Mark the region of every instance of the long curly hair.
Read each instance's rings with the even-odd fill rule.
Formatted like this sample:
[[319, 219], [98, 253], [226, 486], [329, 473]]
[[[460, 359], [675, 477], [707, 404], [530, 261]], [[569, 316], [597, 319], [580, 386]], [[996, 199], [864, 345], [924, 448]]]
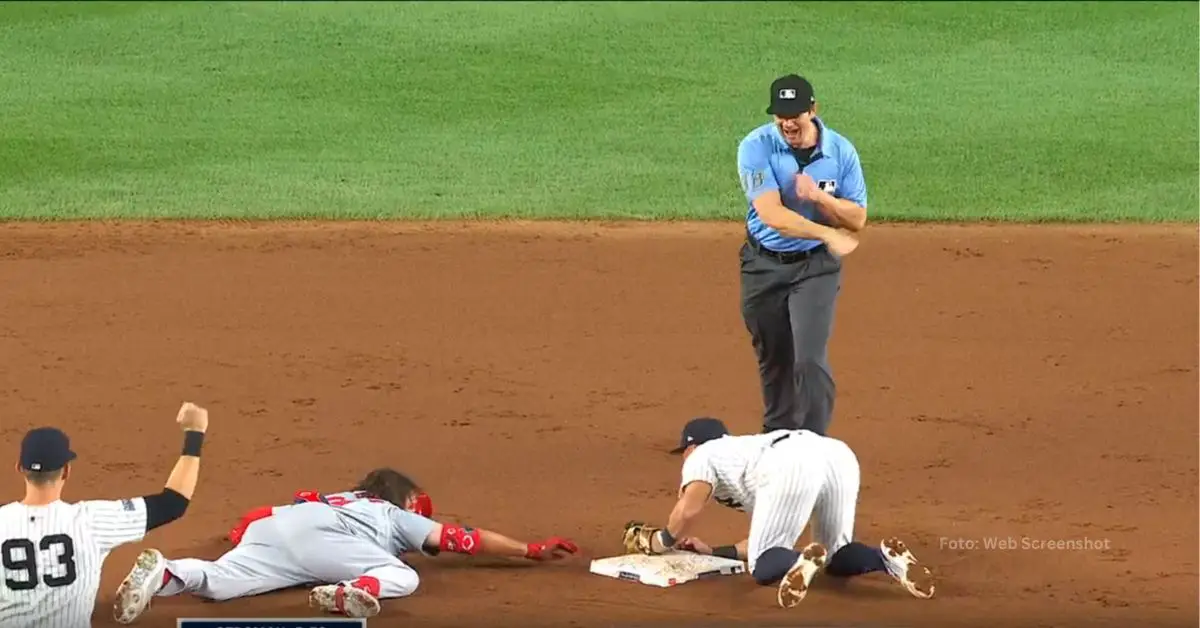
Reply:
[[419, 485], [409, 477], [393, 469], [384, 467], [372, 470], [355, 486], [353, 490], [367, 493], [376, 498], [385, 500], [401, 508], [405, 508], [408, 500], [413, 494], [421, 490]]

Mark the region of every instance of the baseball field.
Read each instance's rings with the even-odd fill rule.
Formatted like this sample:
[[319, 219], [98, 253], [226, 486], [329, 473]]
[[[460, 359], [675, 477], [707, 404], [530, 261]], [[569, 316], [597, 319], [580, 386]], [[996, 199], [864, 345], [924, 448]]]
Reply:
[[[158, 491], [179, 451], [175, 409], [190, 399], [213, 413], [198, 495], [185, 518], [113, 553], [106, 565], [96, 624], [107, 627], [113, 590], [144, 546], [175, 556], [217, 557], [236, 518], [252, 506], [287, 501], [296, 489], [342, 490], [373, 466], [397, 466], [426, 485], [443, 517], [529, 539], [562, 534], [582, 544], [581, 557], [551, 566], [450, 558], [412, 560], [423, 581], [414, 597], [386, 603], [374, 626], [689, 626], [1196, 625], [1198, 619], [1198, 214], [1200, 210], [1199, 6], [1196, 2], [866, 3], [16, 3], [0, 3], [0, 431], [13, 458], [24, 430], [49, 423], [67, 430], [79, 455], [67, 499], [114, 498]], [[791, 71], [812, 79], [824, 121], [858, 146], [870, 193], [870, 225], [846, 263], [831, 351], [839, 398], [830, 434], [851, 444], [863, 465], [857, 536], [869, 543], [898, 534], [934, 572], [940, 587], [933, 601], [914, 600], [886, 576], [819, 580], [802, 606], [786, 611], [748, 577], [717, 578], [665, 590], [589, 575], [588, 559], [618, 554], [625, 520], [666, 521], [679, 479], [678, 459], [666, 454], [686, 418], [713, 414], [739, 430], [757, 431], [762, 410], [754, 355], [739, 313], [737, 251], [744, 237], [735, 155], [740, 137], [764, 121], [770, 80]], [[176, 617], [310, 616], [302, 589], [214, 605], [180, 597], [158, 600], [140, 625], [171, 626]], [[700, 535], [717, 543], [744, 538], [745, 517], [713, 507], [700, 522]], [[2, 501], [21, 497], [15, 474]]]

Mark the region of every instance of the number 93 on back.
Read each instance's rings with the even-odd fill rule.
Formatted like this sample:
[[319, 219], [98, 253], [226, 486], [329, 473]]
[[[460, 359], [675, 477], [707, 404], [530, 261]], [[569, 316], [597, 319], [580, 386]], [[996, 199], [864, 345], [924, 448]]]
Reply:
[[252, 618], [178, 618], [177, 623], [177, 628], [365, 628], [367, 624], [365, 618], [333, 618], [284, 618], [274, 619]]

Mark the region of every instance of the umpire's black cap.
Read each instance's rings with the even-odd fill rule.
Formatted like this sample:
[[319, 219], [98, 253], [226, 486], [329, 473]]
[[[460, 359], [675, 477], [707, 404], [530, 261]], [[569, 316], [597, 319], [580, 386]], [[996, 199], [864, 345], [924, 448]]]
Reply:
[[795, 74], [789, 74], [776, 79], [771, 85], [770, 105], [767, 109], [768, 114], [784, 117], [795, 117], [811, 110], [815, 100], [813, 88], [809, 81], [802, 77]]
[[66, 434], [56, 428], [48, 427], [32, 429], [25, 436], [22, 442], [20, 456], [20, 465], [24, 470], [38, 472], [55, 471], [61, 469], [76, 458], [76, 454], [70, 449], [70, 441]]
[[672, 455], [681, 453], [690, 446], [697, 445], [726, 436], [730, 433], [723, 422], [718, 419], [710, 417], [701, 417], [690, 420], [683, 429], [679, 446], [671, 451]]

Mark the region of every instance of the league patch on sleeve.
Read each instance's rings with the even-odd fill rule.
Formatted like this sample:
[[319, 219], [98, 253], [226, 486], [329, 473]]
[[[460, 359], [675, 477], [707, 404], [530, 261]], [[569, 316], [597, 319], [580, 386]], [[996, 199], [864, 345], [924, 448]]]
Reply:
[[136, 510], [134, 503], [131, 499], [126, 498], [121, 500], [122, 509], [126, 511], [132, 512]]
[[743, 186], [746, 192], [750, 192], [759, 189], [764, 184], [766, 175], [764, 171], [760, 170], [745, 174], [742, 178]]

